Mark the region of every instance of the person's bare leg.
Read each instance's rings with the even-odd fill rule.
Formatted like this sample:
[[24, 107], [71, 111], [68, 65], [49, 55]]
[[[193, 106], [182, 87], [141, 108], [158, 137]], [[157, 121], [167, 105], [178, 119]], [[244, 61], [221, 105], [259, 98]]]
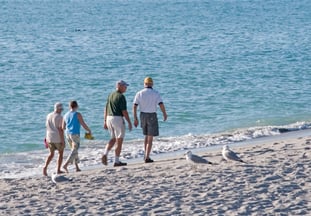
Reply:
[[115, 151], [115, 156], [120, 157], [121, 151], [122, 150], [123, 138], [117, 138], [116, 141], [117, 145]]
[[82, 171], [81, 170], [79, 167], [77, 162], [75, 162], [76, 170], [78, 172]]
[[45, 164], [43, 168], [43, 175], [46, 176], [47, 176], [47, 168], [49, 164], [50, 163], [54, 156], [54, 152], [51, 151], [51, 148], [50, 151], [49, 155], [46, 160]]
[[71, 158], [73, 154], [74, 149], [76, 144], [74, 143], [69, 143], [69, 144], [71, 148], [71, 152], [66, 161], [63, 167], [63, 169], [67, 172], [65, 173], [69, 173], [68, 168], [69, 163], [71, 163], [72, 159]]
[[145, 159], [149, 159], [150, 153], [152, 148], [153, 140], [153, 136], [146, 136], [145, 139]]
[[63, 154], [64, 150], [60, 150], [59, 153], [57, 163], [57, 174], [65, 173], [62, 171], [61, 172], [61, 167], [63, 159]]
[[66, 173], [69, 173], [68, 168], [68, 163], [66, 163], [63, 165], [63, 169], [64, 169]]
[[117, 140], [116, 138], [112, 138], [112, 140], [111, 138], [109, 142], [106, 146], [106, 148], [107, 152], [110, 151], [115, 144]]
[[108, 165], [107, 161], [107, 157], [108, 153], [112, 148], [115, 144], [116, 142], [116, 138], [112, 138], [107, 144], [105, 148], [105, 151], [103, 155], [102, 156], [102, 162], [104, 165]]
[[146, 158], [147, 151], [148, 139], [148, 137], [149, 136], [145, 135], [144, 144], [144, 160], [148, 158]]

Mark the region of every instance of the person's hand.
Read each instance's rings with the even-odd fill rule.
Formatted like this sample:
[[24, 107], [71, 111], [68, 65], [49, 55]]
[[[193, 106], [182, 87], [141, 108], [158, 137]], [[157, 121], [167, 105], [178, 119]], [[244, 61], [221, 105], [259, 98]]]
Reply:
[[138, 119], [134, 119], [134, 125], [137, 129], [138, 123], [139, 125]]
[[107, 130], [108, 128], [106, 122], [104, 122], [104, 129]]
[[163, 121], [166, 121], [167, 119], [167, 114], [165, 112], [163, 115]]

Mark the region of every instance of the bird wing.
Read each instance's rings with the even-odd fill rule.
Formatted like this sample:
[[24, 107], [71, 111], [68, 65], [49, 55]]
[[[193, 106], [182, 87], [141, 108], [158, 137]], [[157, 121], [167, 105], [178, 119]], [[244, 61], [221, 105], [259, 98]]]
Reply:
[[191, 160], [195, 163], [210, 163], [205, 159], [196, 155], [192, 155]]
[[230, 150], [226, 151], [226, 154], [225, 154], [227, 158], [231, 160], [243, 162], [241, 158], [238, 157], [236, 153]]
[[66, 177], [61, 175], [56, 175], [52, 177], [52, 181], [56, 184], [57, 183], [68, 181], [71, 181], [72, 179]]

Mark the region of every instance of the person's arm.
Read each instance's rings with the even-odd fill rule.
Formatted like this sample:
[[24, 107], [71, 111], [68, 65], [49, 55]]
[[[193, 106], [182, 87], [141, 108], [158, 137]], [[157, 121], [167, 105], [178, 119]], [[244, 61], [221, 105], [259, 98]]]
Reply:
[[64, 119], [63, 118], [62, 125], [62, 130], [65, 131], [66, 129], [66, 123]]
[[134, 104], [133, 107], [133, 112], [134, 122], [134, 126], [137, 127], [139, 123], [137, 115], [137, 109], [138, 105], [136, 104]]
[[49, 115], [47, 115], [45, 123], [46, 131], [45, 138], [45, 142], [49, 142], [49, 140], [47, 140], [48, 138], [47, 139], [48, 135], [47, 137], [48, 123], [48, 119]]
[[47, 129], [48, 125], [48, 117], [46, 117], [45, 126]]
[[127, 110], [122, 110], [122, 114], [124, 118], [125, 118], [128, 123], [128, 128], [130, 132], [132, 129], [132, 124], [128, 114]]
[[77, 116], [80, 123], [85, 130], [88, 131], [89, 134], [91, 134], [91, 131], [87, 125], [84, 121], [82, 116], [81, 113], [77, 113]]
[[107, 131], [108, 128], [106, 123], [107, 119], [107, 106], [106, 104], [104, 111], [104, 129], [106, 129]]
[[163, 114], [163, 120], [166, 121], [167, 119], [167, 115], [165, 107], [163, 102], [158, 104], [160, 105], [159, 106]]
[[62, 145], [65, 145], [64, 134], [63, 126], [64, 122], [63, 118], [61, 118], [60, 123], [58, 127], [58, 131], [60, 136]]

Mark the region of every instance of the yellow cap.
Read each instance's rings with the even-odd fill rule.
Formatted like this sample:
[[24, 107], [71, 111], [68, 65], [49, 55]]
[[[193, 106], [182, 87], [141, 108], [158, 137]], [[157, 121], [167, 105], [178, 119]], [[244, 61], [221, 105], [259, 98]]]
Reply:
[[153, 84], [153, 81], [151, 77], [147, 77], [144, 79], [144, 83], [147, 84]]

